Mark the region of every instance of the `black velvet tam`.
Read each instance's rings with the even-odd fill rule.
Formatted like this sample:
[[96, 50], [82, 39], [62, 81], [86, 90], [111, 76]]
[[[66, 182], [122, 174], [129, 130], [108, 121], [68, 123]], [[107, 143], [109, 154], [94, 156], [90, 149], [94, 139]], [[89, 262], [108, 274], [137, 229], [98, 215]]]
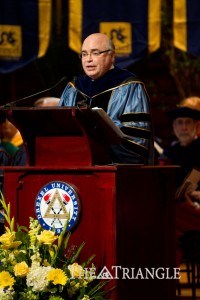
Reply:
[[179, 118], [191, 118], [196, 120], [200, 120], [200, 111], [187, 107], [181, 106], [183, 107], [176, 107], [176, 108], [172, 110], [167, 112], [166, 115], [167, 117], [173, 121], [174, 119]]

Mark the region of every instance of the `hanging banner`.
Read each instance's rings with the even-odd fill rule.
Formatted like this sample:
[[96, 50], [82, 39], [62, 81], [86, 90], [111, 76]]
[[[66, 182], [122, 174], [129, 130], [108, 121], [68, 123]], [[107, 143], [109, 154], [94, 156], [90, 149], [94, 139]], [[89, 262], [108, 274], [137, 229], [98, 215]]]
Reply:
[[16, 70], [26, 65], [37, 58], [42, 57], [46, 52], [49, 44], [51, 21], [51, 0], [1, 0], [0, 5], [0, 73], [8, 73]]
[[111, 1], [103, 0], [99, 1], [89, 0], [69, 0], [69, 47], [76, 52], [80, 54], [82, 41], [89, 35], [96, 32], [106, 33], [114, 42], [116, 50], [116, 64], [124, 67], [129, 65], [140, 59], [150, 53], [155, 51], [160, 47], [161, 27], [161, 0], [119, 0]]
[[173, 0], [173, 24], [174, 42], [174, 46], [183, 51], [185, 51], [196, 56], [200, 56], [200, 14], [199, 15], [200, 7], [200, 0]]

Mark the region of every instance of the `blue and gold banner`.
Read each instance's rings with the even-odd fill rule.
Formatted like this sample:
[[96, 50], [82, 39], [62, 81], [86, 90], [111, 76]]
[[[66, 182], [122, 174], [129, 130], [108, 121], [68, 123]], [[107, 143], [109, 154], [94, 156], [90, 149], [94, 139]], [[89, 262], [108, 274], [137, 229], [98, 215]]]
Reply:
[[200, 56], [200, 0], [173, 0], [173, 24], [174, 42], [174, 46], [181, 50], [187, 52], [196, 56]]
[[99, 1], [89, 0], [69, 0], [69, 47], [76, 52], [80, 54], [82, 41], [90, 34], [97, 32], [101, 32], [106, 34], [114, 41], [117, 56], [116, 63], [124, 67], [140, 59], [150, 53], [155, 51], [160, 47], [161, 23], [161, 0], [117, 0], [113, 1], [103, 0]]
[[45, 54], [49, 44], [51, 21], [51, 6], [52, 8], [51, 0], [1, 0], [0, 3], [0, 73], [8, 73], [16, 70], [24, 66], [37, 58], [41, 57]]

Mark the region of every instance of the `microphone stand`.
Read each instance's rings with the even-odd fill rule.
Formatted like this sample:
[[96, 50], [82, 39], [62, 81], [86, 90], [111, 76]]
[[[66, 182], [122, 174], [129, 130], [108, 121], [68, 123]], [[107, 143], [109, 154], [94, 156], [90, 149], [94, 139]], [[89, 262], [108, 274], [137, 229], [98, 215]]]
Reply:
[[55, 88], [59, 85], [66, 80], [67, 77], [62, 77], [55, 85], [51, 87], [36, 93], [22, 98], [15, 100], [17, 101], [10, 102], [4, 105], [0, 106], [0, 109], [4, 109], [14, 106], [16, 106], [16, 104], [28, 99], [38, 96], [46, 92], [48, 92]]

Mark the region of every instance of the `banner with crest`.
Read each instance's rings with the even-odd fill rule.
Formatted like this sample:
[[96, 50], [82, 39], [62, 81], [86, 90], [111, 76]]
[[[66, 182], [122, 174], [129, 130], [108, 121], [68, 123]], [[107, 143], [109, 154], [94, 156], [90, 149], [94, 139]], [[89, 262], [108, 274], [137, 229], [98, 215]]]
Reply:
[[199, 14], [200, 8], [200, 0], [173, 0], [173, 23], [174, 43], [175, 47], [183, 51], [187, 52], [196, 56], [200, 56], [200, 12]]
[[49, 44], [51, 21], [51, 6], [52, 8], [51, 0], [1, 0], [0, 3], [0, 73], [8, 73], [16, 70], [24, 66], [35, 59], [43, 56], [46, 52]]
[[90, 0], [69, 0], [69, 47], [76, 52], [80, 54], [82, 41], [90, 34], [97, 32], [101, 32], [107, 34], [113, 41], [115, 45], [117, 54], [116, 63], [117, 64], [123, 67], [127, 66], [145, 56], [149, 53], [156, 51], [160, 47], [161, 25], [161, 0], [115, 0], [114, 2], [105, 0], [98, 1]]

